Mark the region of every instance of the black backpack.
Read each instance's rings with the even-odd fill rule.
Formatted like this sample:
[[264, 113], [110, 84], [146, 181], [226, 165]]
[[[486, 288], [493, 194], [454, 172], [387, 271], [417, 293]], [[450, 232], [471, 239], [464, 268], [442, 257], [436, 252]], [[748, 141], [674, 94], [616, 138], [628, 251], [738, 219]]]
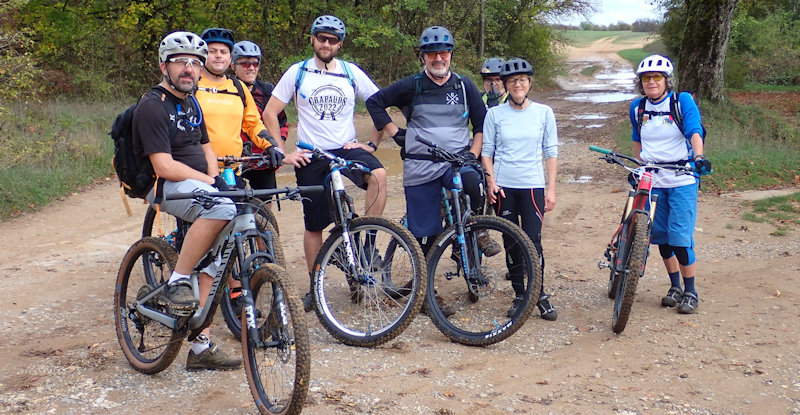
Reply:
[[[142, 98], [151, 93], [157, 95], [157, 91], [150, 91], [141, 96], [137, 102], [119, 114], [113, 123], [109, 134], [114, 142], [114, 155], [112, 159], [112, 164], [119, 179], [120, 185], [127, 196], [134, 198], [144, 198], [156, 179], [152, 165], [147, 157], [137, 158], [134, 153], [132, 131], [134, 112]], [[166, 104], [166, 95], [161, 93], [160, 100]], [[170, 136], [177, 132], [170, 129]]]
[[[643, 118], [645, 114], [652, 115], [670, 115], [682, 133], [684, 133], [682, 114], [678, 98], [678, 94], [688, 93], [692, 95], [688, 92], [681, 92], [677, 93], [673, 93], [670, 97], [670, 113], [665, 113], [654, 111], [645, 111], [646, 101], [647, 103], [647, 97], [643, 97], [639, 102], [637, 110], [637, 126], [640, 134], [643, 122]], [[703, 143], [705, 143], [706, 133], [707, 131], [705, 127], [702, 123], [702, 115], [701, 118], [701, 126]], [[688, 141], [687, 145], [690, 149], [692, 144]]]

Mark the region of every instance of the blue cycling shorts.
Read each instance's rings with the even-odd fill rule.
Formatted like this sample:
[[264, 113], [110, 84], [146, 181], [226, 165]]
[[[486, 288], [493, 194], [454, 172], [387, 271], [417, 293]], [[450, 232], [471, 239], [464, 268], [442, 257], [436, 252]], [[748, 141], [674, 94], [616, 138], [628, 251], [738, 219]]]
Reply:
[[698, 185], [695, 183], [688, 185], [671, 188], [653, 188], [651, 193], [658, 196], [656, 211], [654, 216], [651, 243], [656, 244], [667, 244], [677, 247], [694, 247], [693, 236], [696, 222]]

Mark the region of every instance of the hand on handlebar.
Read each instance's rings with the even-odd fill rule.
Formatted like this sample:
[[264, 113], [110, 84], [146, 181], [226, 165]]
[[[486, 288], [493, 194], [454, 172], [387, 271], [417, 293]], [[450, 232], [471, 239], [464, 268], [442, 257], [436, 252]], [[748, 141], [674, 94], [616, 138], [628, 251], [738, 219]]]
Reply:
[[701, 156], [698, 156], [692, 163], [692, 169], [696, 172], [701, 176], [707, 175], [713, 173], [712, 163], [708, 160]]
[[220, 191], [229, 191], [230, 187], [224, 179], [220, 176], [215, 176], [214, 178], [214, 182], [213, 186], [216, 188]]
[[278, 146], [274, 145], [269, 147], [265, 150], [264, 154], [269, 157], [269, 161], [272, 169], [276, 169], [280, 167], [283, 163], [285, 156], [282, 150]]
[[283, 160], [282, 159], [283, 164], [290, 164], [297, 168], [303, 167], [310, 163], [311, 160], [310, 157], [311, 152], [307, 150], [297, 149], [296, 151], [285, 156]]

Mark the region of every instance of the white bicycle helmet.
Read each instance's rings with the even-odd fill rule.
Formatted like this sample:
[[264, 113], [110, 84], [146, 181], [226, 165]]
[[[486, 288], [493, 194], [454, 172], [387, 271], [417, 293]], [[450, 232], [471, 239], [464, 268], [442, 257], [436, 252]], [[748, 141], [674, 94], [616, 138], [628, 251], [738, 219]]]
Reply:
[[159, 56], [160, 62], [166, 62], [171, 56], [181, 54], [188, 54], [200, 57], [204, 63], [208, 56], [208, 48], [206, 42], [199, 36], [190, 32], [180, 31], [174, 32], [168, 35], [161, 41], [159, 49]]
[[651, 55], [642, 60], [637, 69], [637, 76], [647, 72], [660, 72], [668, 77], [672, 76], [674, 68], [672, 62], [668, 58], [658, 55]]
[[260, 61], [262, 58], [262, 53], [260, 47], [254, 43], [249, 41], [241, 41], [236, 43], [233, 47], [232, 54], [232, 62], [236, 63], [239, 58], [246, 57], [256, 57]]

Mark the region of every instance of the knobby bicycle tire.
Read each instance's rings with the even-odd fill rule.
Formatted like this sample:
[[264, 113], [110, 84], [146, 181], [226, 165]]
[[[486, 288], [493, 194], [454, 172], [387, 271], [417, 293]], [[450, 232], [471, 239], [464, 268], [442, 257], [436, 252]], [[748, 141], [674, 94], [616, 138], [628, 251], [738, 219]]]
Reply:
[[[462, 259], [455, 226], [448, 227], [435, 241], [428, 255], [428, 284], [426, 302], [432, 322], [445, 336], [455, 342], [472, 346], [487, 346], [501, 341], [512, 335], [523, 326], [533, 309], [533, 298], [537, 298], [541, 288], [541, 268], [537, 252], [531, 240], [517, 225], [505, 219], [495, 216], [480, 215], [471, 217], [465, 225], [467, 257], [474, 271], [470, 278], [473, 290], [468, 284], [460, 267]], [[474, 235], [479, 231], [487, 231], [492, 239], [502, 245], [503, 249], [499, 254], [489, 257], [479, 251]], [[507, 313], [511, 307], [516, 295], [511, 283], [504, 280], [507, 271], [520, 283], [524, 284], [524, 295], [515, 313], [509, 317]], [[477, 255], [479, 263], [474, 262]]]
[[630, 240], [629, 247], [626, 251], [627, 255], [625, 269], [629, 272], [621, 273], [618, 278], [619, 282], [613, 311], [612, 328], [615, 333], [620, 333], [624, 330], [629, 319], [639, 278], [643, 275], [648, 251], [649, 239], [649, 218], [645, 212], [635, 212], [631, 222], [629, 232]]
[[[290, 278], [282, 268], [274, 264], [267, 264], [258, 268], [253, 275], [251, 282], [255, 305], [255, 312], [252, 316], [243, 315], [241, 324], [246, 325], [248, 318], [252, 318], [262, 343], [274, 342], [258, 348], [256, 339], [249, 338], [249, 330], [243, 330], [241, 338], [244, 366], [251, 392], [257, 407], [262, 414], [292, 415], [301, 413], [310, 382], [310, 340], [302, 306], [298, 293]], [[275, 298], [282, 298], [283, 301], [276, 302]]]
[[354, 246], [354, 256], [360, 278], [352, 275], [348, 266], [341, 227], [334, 229], [321, 248], [314, 264], [313, 291], [314, 304], [317, 316], [324, 327], [333, 337], [345, 344], [364, 347], [371, 347], [387, 342], [398, 336], [408, 326], [419, 311], [424, 301], [425, 281], [423, 274], [426, 268], [423, 254], [417, 242], [409, 231], [399, 224], [380, 217], [360, 217], [350, 221], [350, 233]]
[[[168, 367], [175, 359], [181, 348], [184, 334], [165, 326], [142, 315], [134, 309], [136, 301], [152, 291], [155, 287], [149, 281], [155, 281], [159, 284], [168, 280], [174, 269], [177, 259], [177, 254], [171, 245], [159, 238], [149, 237], [141, 239], [132, 245], [123, 258], [115, 284], [114, 303], [115, 330], [123, 353], [130, 364], [138, 371], [148, 374], [159, 373]], [[154, 301], [146, 304], [151, 308], [167, 311]]]
[[615, 265], [617, 257], [619, 253], [619, 246], [620, 238], [618, 234], [614, 241], [617, 248], [613, 252], [611, 256], [610, 265], [609, 281], [607, 288], [607, 296], [611, 299], [615, 299], [619, 285], [620, 279], [620, 274], [616, 271], [616, 267]]
[[[220, 304], [220, 310], [227, 327], [233, 336], [238, 339], [241, 335], [241, 325], [240, 316], [235, 312], [230, 295], [230, 288], [229, 286], [224, 290]], [[275, 263], [285, 269], [285, 258], [283, 249], [276, 231], [273, 230], [271, 223], [266, 221], [259, 222], [257, 218], [257, 225], [260, 231], [271, 232], [273, 241], [272, 246]], [[232, 261], [234, 265], [227, 274], [225, 278], [229, 278], [234, 273], [241, 272], [238, 262], [238, 255], [235, 249], [232, 255]], [[255, 244], [258, 250], [264, 251], [268, 249], [265, 241], [261, 240]], [[247, 257], [254, 252], [245, 252], [245, 257]]]

